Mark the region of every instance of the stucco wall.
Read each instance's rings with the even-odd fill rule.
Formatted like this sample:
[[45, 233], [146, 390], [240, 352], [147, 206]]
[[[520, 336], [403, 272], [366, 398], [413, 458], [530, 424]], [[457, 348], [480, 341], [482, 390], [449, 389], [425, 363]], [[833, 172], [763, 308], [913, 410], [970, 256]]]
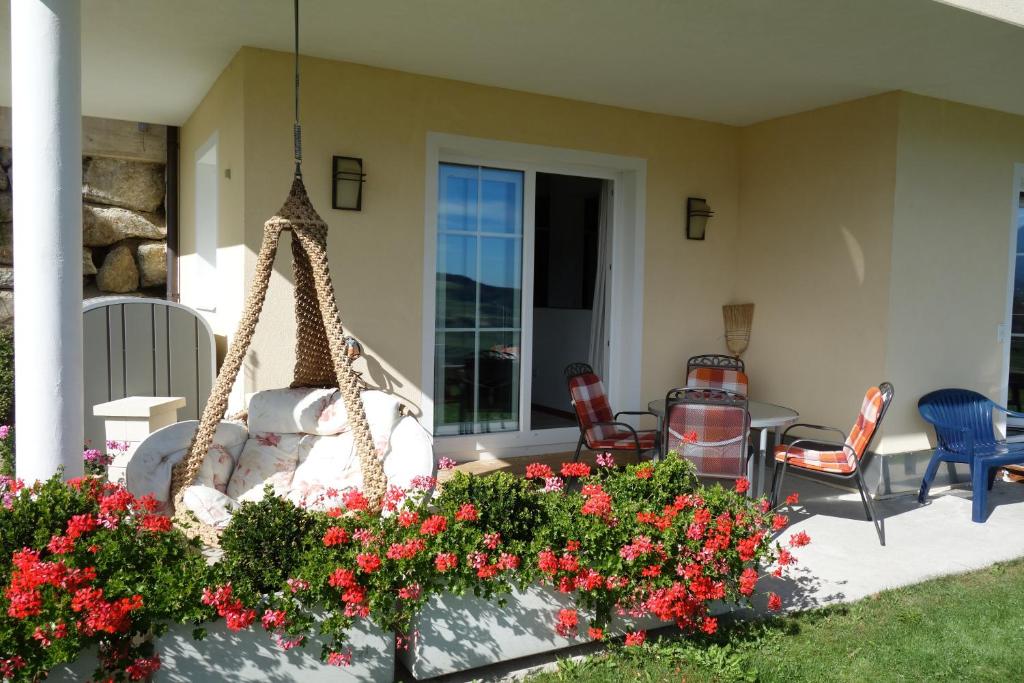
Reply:
[[[793, 406], [808, 420], [848, 428], [867, 383], [890, 379], [898, 395], [877, 450], [891, 452], [926, 447], [928, 433], [916, 415], [916, 399], [932, 387], [970, 385], [998, 399], [1006, 353], [995, 332], [1005, 315], [1015, 162], [1024, 162], [1024, 118], [902, 93], [891, 93], [738, 128], [492, 88], [339, 62], [304, 58], [302, 111], [306, 186], [330, 228], [330, 255], [343, 322], [369, 351], [369, 378], [400, 393], [415, 408], [420, 401], [423, 295], [423, 255], [427, 133], [439, 132], [636, 157], [647, 160], [642, 396], [653, 399], [680, 381], [688, 355], [723, 350], [721, 304], [751, 300], [757, 305], [748, 361], [753, 397]], [[292, 174], [291, 56], [285, 54], [247, 48], [241, 50], [182, 130], [182, 283], [185, 296], [194, 229], [193, 152], [219, 130], [221, 214], [216, 330], [225, 334], [234, 327], [265, 219], [280, 206]], [[293, 341], [289, 257], [285, 238], [261, 326], [246, 366], [245, 391], [286, 385], [290, 379]], [[367, 175], [362, 213], [330, 209], [330, 162], [333, 154], [363, 157]], [[686, 196], [707, 196], [715, 211], [705, 243], [685, 240], [683, 212]]]
[[[419, 405], [422, 347], [424, 208], [427, 132], [440, 132], [647, 158], [646, 255], [642, 396], [657, 397], [681, 377], [686, 355], [721, 348], [721, 305], [726, 302], [737, 227], [737, 129], [727, 126], [632, 111], [356, 65], [309, 58], [302, 64], [304, 175], [312, 199], [330, 226], [330, 257], [343, 321], [380, 363], [369, 368], [373, 381], [390, 385], [413, 404]], [[263, 217], [271, 215], [283, 200], [291, 178], [291, 56], [246, 48], [239, 57], [244, 62], [246, 246], [257, 249]], [[290, 378], [292, 313], [289, 288], [280, 286], [290, 277], [286, 259], [279, 263], [264, 316], [264, 334], [257, 337], [251, 362], [258, 370], [253, 388], [281, 386]], [[362, 212], [333, 211], [330, 207], [330, 164], [333, 153], [363, 157], [367, 175]], [[683, 232], [683, 208], [687, 195], [710, 196], [717, 216], [706, 243], [686, 241]]]
[[998, 339], [998, 327], [1006, 318], [1012, 224], [1015, 220], [1014, 164], [1024, 162], [1024, 117], [904, 93], [900, 95], [897, 180], [892, 256], [892, 282], [885, 372], [906, 400], [894, 404], [885, 433], [885, 447], [891, 452], [927, 448], [931, 433], [916, 412], [916, 399], [930, 390], [951, 386], [970, 387], [1000, 401], [1006, 372], [1005, 359], [1006, 345]]
[[[237, 58], [231, 62], [181, 129], [180, 138], [180, 233], [179, 240], [180, 298], [182, 303], [192, 306], [213, 304], [215, 311], [201, 311], [217, 335], [229, 336], [233, 333], [241, 310], [247, 273], [246, 263], [254, 260], [244, 247], [245, 198], [243, 60]], [[209, 282], [200, 277], [196, 253], [196, 202], [195, 181], [197, 153], [216, 134], [217, 138], [218, 220], [218, 238], [216, 282]]]
[[737, 302], [755, 302], [752, 338], [746, 359], [754, 397], [797, 408], [806, 421], [849, 428], [867, 385], [884, 380], [890, 273], [893, 191], [896, 175], [896, 142], [899, 96], [895, 92], [747, 126], [741, 131], [740, 194], [740, 256], [735, 266]]

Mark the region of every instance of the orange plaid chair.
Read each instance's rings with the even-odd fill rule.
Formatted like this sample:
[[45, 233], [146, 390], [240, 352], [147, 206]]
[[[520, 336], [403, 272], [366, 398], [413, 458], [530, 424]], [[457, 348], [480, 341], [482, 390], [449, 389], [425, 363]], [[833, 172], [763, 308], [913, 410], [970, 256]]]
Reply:
[[782, 436], [783, 442], [791, 430], [799, 428], [838, 434], [843, 439], [831, 444], [805, 438], [776, 446], [774, 452], [776, 464], [772, 490], [772, 503], [776, 503], [779, 497], [786, 468], [791, 467], [825, 476], [846, 479], [856, 479], [867, 517], [875, 525], [881, 544], [885, 545], [883, 527], [874, 510], [870, 493], [864, 481], [861, 464], [895, 393], [892, 384], [884, 382], [875, 387], [869, 388], [864, 397], [858, 417], [847, 436], [837, 428], [808, 424], [795, 424], [786, 429]]
[[618, 420], [621, 415], [655, 415], [647, 411], [623, 411], [613, 414], [601, 379], [587, 363], [573, 363], [568, 366], [565, 371], [571, 403], [574, 409], [580, 431], [580, 436], [573, 461], [578, 460], [584, 446], [591, 450], [610, 451], [633, 451], [639, 460], [642, 452], [658, 448], [658, 430], [638, 430], [629, 424]]
[[701, 388], [722, 389], [745, 396], [748, 394], [748, 379], [746, 374], [741, 370], [718, 367], [705, 367], [696, 367], [689, 372], [687, 379], [687, 388]]
[[737, 479], [746, 473], [748, 456], [747, 442], [750, 426], [747, 398], [743, 394], [722, 389], [694, 388], [681, 388], [668, 391], [665, 403], [665, 416], [662, 427], [662, 441], [666, 451], [674, 450], [694, 464], [697, 474], [701, 476]]

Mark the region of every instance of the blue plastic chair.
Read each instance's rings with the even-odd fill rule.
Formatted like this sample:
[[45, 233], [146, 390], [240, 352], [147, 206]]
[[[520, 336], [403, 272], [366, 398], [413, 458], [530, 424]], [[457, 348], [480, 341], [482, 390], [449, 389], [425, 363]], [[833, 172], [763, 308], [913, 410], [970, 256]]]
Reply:
[[935, 428], [937, 446], [924, 475], [918, 499], [923, 504], [941, 462], [966, 464], [970, 467], [972, 482], [972, 521], [982, 523], [987, 519], [987, 493], [992, 487], [997, 469], [1005, 465], [1024, 463], [1024, 444], [1008, 444], [997, 435], [993, 423], [993, 410], [999, 411], [1011, 416], [1024, 418], [1024, 414], [1011, 411], [975, 391], [953, 388], [938, 390], [925, 395], [918, 401], [920, 415]]

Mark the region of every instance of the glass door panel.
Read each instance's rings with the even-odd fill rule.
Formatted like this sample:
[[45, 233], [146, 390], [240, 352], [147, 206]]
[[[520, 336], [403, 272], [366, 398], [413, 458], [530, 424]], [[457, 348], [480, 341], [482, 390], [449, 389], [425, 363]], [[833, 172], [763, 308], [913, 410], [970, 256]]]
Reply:
[[[1017, 218], [1016, 253], [1010, 328], [1011, 338], [1007, 401], [1009, 409], [1020, 412], [1024, 409], [1024, 192], [1019, 197], [1019, 205]], [[1010, 420], [1011, 423], [1020, 422], [1016, 420]]]
[[520, 348], [522, 329], [523, 204], [524, 176], [523, 172], [452, 164], [439, 164], [434, 410], [435, 434], [468, 434], [519, 430], [520, 421]]

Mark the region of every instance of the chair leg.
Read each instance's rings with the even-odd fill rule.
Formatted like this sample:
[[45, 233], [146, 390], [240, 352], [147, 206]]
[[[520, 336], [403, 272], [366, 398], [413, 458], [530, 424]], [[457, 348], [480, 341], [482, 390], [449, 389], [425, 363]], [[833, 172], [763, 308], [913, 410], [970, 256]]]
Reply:
[[581, 455], [581, 451], [584, 444], [584, 438], [582, 434], [581, 435], [578, 442], [573, 460], [574, 462], [578, 461]]
[[987, 485], [988, 473], [990, 468], [981, 462], [974, 462], [972, 469], [972, 520], [977, 523], [985, 523], [987, 515], [987, 496], [988, 490]]
[[996, 467], [991, 467], [993, 468], [989, 468], [987, 478], [987, 490], [991, 491], [993, 487], [996, 476], [1000, 468]]
[[929, 489], [937, 473], [939, 466], [943, 460], [942, 454], [936, 451], [930, 460], [923, 478], [919, 492], [918, 502], [923, 505], [927, 500]]
[[881, 545], [885, 547], [884, 521], [878, 516], [873, 504], [869, 489], [868, 489], [859, 465], [856, 470], [859, 489], [868, 515], [868, 519], [873, 523]]
[[779, 500], [784, 478], [785, 471], [787, 464], [784, 460], [781, 465], [776, 461], [772, 481], [772, 490], [770, 502], [773, 508], [777, 506]]

